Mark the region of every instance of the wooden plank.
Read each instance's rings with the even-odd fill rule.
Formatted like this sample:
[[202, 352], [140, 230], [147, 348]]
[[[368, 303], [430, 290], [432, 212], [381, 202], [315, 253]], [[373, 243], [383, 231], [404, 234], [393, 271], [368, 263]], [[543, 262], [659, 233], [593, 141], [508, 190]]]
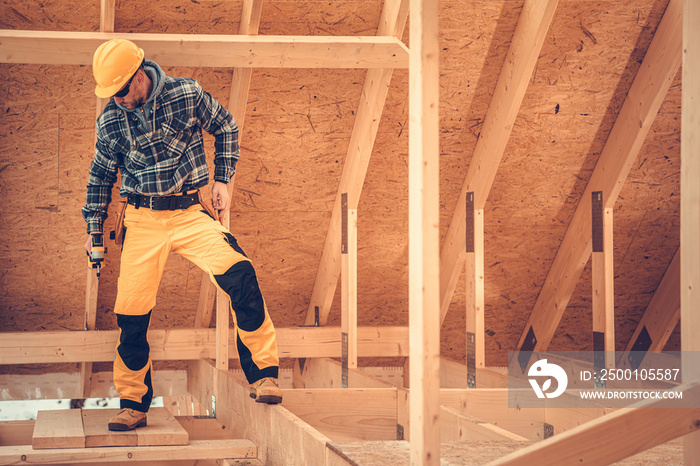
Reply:
[[[442, 357], [440, 364], [440, 383], [441, 388], [467, 388], [467, 369], [465, 365]], [[487, 367], [481, 368], [477, 367], [477, 379], [479, 382], [478, 388], [508, 388], [508, 381], [507, 368], [503, 367]]]
[[440, 433], [442, 442], [455, 441], [517, 441], [528, 442], [528, 439], [493, 425], [480, 420], [472, 416], [467, 415], [456, 409], [444, 406], [441, 406], [440, 419]]
[[108, 420], [119, 412], [119, 409], [83, 409], [82, 413], [85, 439], [85, 447], [127, 446], [187, 445], [189, 441], [189, 436], [187, 432], [177, 421], [173, 415], [164, 408], [152, 408], [147, 415], [147, 426], [136, 429], [132, 431], [116, 432], [108, 430]]
[[671, 0], [661, 21], [613, 127], [569, 226], [517, 346], [518, 350], [522, 348], [528, 333], [532, 327], [537, 342], [532, 350], [543, 350], [547, 349], [591, 252], [590, 230], [591, 192], [602, 191], [604, 208], [612, 207], [672, 82], [678, 71], [681, 59], [682, 0]]
[[[700, 121], [700, 60], [700, 31], [698, 27], [700, 23], [700, 4], [695, 1], [685, 0], [683, 8], [683, 54], [682, 82], [683, 88], [681, 118], [681, 273], [680, 279], [681, 289], [681, 350], [688, 353], [700, 351], [700, 315], [697, 308], [700, 290], [700, 245], [698, 241], [700, 234], [700, 185], [698, 181], [700, 174], [700, 131], [697, 126]], [[700, 453], [700, 431], [684, 438], [684, 460], [686, 465], [697, 464]], [[684, 380], [700, 379], [700, 368], [685, 356], [682, 369]]]
[[146, 448], [122, 447], [105, 447], [41, 450], [33, 450], [30, 445], [18, 446], [0, 447], [0, 464], [7, 465], [48, 464], [95, 464], [105, 462], [111, 462], [119, 464], [131, 464], [138, 461], [201, 460], [227, 458], [256, 458], [257, 454], [256, 447], [250, 440], [240, 439], [230, 440], [204, 440], [194, 441], [187, 445], [154, 446]]
[[467, 342], [466, 346], [467, 376], [467, 381], [470, 387], [480, 386], [478, 381], [477, 370], [485, 368], [485, 345], [484, 308], [485, 304], [484, 277], [484, 209], [475, 209], [471, 212], [467, 212], [467, 215], [473, 214], [473, 226], [472, 237], [474, 241], [473, 251], [466, 253], [465, 267], [466, 279], [466, 332]]
[[396, 388], [364, 389], [328, 389], [303, 389], [283, 390], [284, 407], [332, 440], [396, 440], [397, 396]]
[[440, 465], [440, 450], [439, 409], [440, 317], [436, 311], [440, 307], [439, 218], [439, 37], [438, 29], [439, 5], [433, 0], [410, 0], [410, 11], [409, 130], [408, 192], [409, 208], [408, 228], [409, 248], [409, 295], [410, 391], [411, 459], [412, 464]]
[[[594, 351], [605, 351], [603, 362], [607, 368], [613, 368], [615, 364], [615, 326], [614, 303], [614, 276], [613, 253], [613, 233], [612, 208], [600, 208], [602, 245], [601, 251], [592, 251], [592, 329], [594, 336]], [[603, 346], [599, 348], [595, 347], [600, 337], [598, 335], [602, 336], [601, 342]], [[602, 205], [602, 193], [596, 192], [592, 196], [600, 196]]]
[[[681, 298], [680, 287], [680, 247], [674, 256], [630, 339], [619, 361], [619, 367], [625, 368], [630, 367], [629, 354], [637, 343], [637, 351], [662, 351], [680, 319], [680, 302]], [[642, 341], [649, 341], [648, 347]]]
[[39, 411], [37, 417], [32, 437], [32, 448], [37, 449], [64, 448], [85, 448], [85, 440], [81, 410], [77, 409], [63, 410]]
[[440, 389], [440, 404], [457, 410], [461, 412], [509, 431], [530, 440], [543, 440], [544, 409], [538, 408], [521, 409], [508, 407], [508, 389], [488, 389], [478, 388], [476, 389]]
[[347, 195], [345, 195], [346, 225], [345, 235], [347, 236], [346, 251], [341, 252], [342, 285], [341, 290], [341, 343], [343, 347], [341, 352], [345, 368], [357, 369], [357, 251], [357, 209], [347, 209]]
[[393, 37], [353, 36], [246, 36], [203, 34], [101, 33], [84, 32], [0, 30], [0, 63], [52, 64], [57, 65], [91, 65], [94, 52], [101, 43], [112, 38], [130, 39], [146, 51], [146, 56], [162, 65], [170, 66], [276, 68], [406, 68], [408, 64], [408, 51], [405, 45]]
[[0, 421], [0, 447], [5, 446], [28, 445], [32, 444], [32, 438], [35, 425], [35, 420], [23, 420], [21, 421]]
[[[245, 119], [245, 112], [249, 91], [252, 72], [252, 68], [234, 68], [228, 106], [238, 126], [239, 134], [243, 130]], [[211, 281], [208, 273], [203, 272], [202, 281], [195, 323], [195, 327], [208, 327], [211, 321], [213, 305], [224, 299]], [[244, 0], [239, 28], [239, 35], [254, 35], [258, 33], [262, 7], [262, 0]], [[230, 198], [232, 198], [235, 178], [235, 174], [227, 186]], [[225, 226], [230, 229], [230, 214], [227, 214], [224, 219]]]
[[[493, 182], [516, 118], [559, 0], [527, 0], [523, 7], [504, 63], [499, 76], [469, 167], [459, 199], [464, 199], [467, 192], [475, 192], [475, 209], [483, 209]], [[458, 202], [454, 212], [440, 253], [441, 275], [441, 320], [444, 320], [465, 260], [464, 244], [466, 211], [464, 203]]]
[[[114, 348], [118, 338], [118, 330], [105, 331], [53, 331], [31, 332], [2, 332], [0, 340], [0, 364], [21, 364], [67, 362], [112, 362], [114, 355]], [[149, 331], [149, 340], [152, 360], [191, 360], [215, 357], [215, 329], [193, 329], [154, 329]], [[289, 328], [276, 328], [280, 358], [306, 357], [340, 357], [341, 327]], [[358, 357], [391, 357], [408, 355], [408, 328], [398, 327], [358, 327]], [[234, 353], [230, 358], [238, 358]]]
[[[348, 207], [356, 210], [364, 182], [393, 71], [392, 68], [368, 70], [358, 107], [338, 189], [334, 203], [328, 230], [304, 325], [315, 325], [315, 308], [319, 308], [319, 325], [326, 325], [340, 273], [340, 248], [341, 193], [348, 193]], [[376, 36], [388, 36], [401, 39], [407, 21], [409, 0], [385, 0]]]
[[[294, 388], [340, 388], [342, 385], [342, 363], [328, 358], [309, 358], [305, 360], [303, 371], [295, 372]], [[394, 388], [394, 385], [390, 383], [369, 375], [360, 369], [348, 368], [348, 388]]]
[[[507, 456], [491, 464], [500, 466], [529, 464], [546, 465], [577, 464], [609, 464], [686, 434], [700, 430], [700, 407], [678, 408], [667, 408], [667, 400], [655, 400], [638, 404], [631, 408], [623, 409], [597, 419]], [[700, 398], [700, 384], [696, 384], [682, 386], [684, 400]]]
[[250, 439], [258, 448], [257, 458], [265, 464], [325, 464], [327, 437], [309, 426], [289, 411], [283, 405], [265, 405], [257, 403], [248, 396], [248, 384], [240, 377], [229, 372], [218, 371], [211, 362], [199, 360], [190, 365], [194, 377], [201, 377], [204, 382], [200, 387], [203, 393], [191, 393], [200, 400], [215, 388], [207, 385], [214, 383], [220, 386], [215, 390], [223, 396], [216, 399], [216, 418], [238, 437]]

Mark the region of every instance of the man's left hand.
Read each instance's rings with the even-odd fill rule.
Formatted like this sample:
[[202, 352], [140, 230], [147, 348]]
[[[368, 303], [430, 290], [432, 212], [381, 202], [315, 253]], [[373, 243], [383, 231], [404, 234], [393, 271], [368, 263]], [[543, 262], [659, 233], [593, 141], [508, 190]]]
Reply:
[[219, 221], [223, 221], [223, 218], [226, 212], [228, 212], [230, 205], [230, 197], [228, 191], [227, 184], [220, 182], [216, 181], [212, 188], [212, 201], [214, 208], [218, 211], [219, 217]]

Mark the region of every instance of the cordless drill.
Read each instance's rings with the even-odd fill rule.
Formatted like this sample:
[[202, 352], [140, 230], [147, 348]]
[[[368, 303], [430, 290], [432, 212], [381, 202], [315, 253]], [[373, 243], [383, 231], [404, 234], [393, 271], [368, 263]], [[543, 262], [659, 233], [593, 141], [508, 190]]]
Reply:
[[91, 235], [91, 247], [90, 262], [93, 268], [97, 268], [97, 278], [99, 279], [100, 275], [100, 271], [101, 265], [104, 259], [105, 250], [103, 238], [103, 233], [95, 233]]

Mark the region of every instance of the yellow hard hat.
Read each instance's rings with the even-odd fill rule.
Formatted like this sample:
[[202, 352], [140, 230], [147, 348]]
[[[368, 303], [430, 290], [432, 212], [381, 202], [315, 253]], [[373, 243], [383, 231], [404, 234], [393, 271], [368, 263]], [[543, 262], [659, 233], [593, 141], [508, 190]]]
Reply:
[[111, 97], [121, 89], [137, 71], [143, 60], [144, 56], [144, 51], [129, 40], [123, 39], [111, 39], [98, 47], [93, 57], [93, 73], [96, 83], [95, 93], [98, 97], [105, 98]]

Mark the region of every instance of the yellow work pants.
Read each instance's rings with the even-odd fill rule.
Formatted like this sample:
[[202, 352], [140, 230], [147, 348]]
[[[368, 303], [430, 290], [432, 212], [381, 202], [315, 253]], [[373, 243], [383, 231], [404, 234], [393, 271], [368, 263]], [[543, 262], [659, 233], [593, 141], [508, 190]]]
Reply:
[[229, 296], [236, 326], [237, 347], [242, 368], [250, 384], [264, 377], [277, 377], [279, 363], [275, 331], [260, 290], [253, 266], [229, 231], [205, 212], [201, 205], [196, 204], [185, 210], [152, 211], [145, 207], [137, 208], [128, 204], [125, 215], [126, 232], [121, 258], [121, 265], [115, 311], [120, 332], [114, 363], [114, 384], [121, 397], [121, 407], [147, 412], [153, 396], [151, 373], [152, 366], [147, 336], [151, 313], [156, 301], [157, 290], [169, 255], [172, 251], [190, 260], [207, 273], [220, 291]]

